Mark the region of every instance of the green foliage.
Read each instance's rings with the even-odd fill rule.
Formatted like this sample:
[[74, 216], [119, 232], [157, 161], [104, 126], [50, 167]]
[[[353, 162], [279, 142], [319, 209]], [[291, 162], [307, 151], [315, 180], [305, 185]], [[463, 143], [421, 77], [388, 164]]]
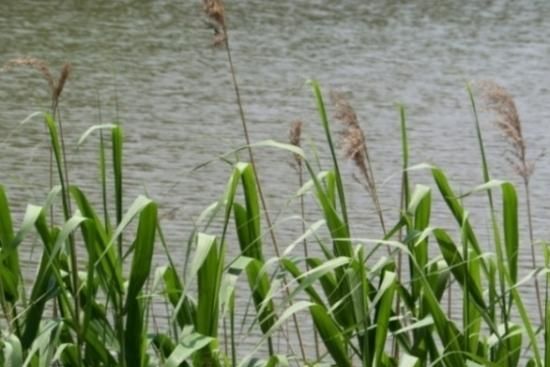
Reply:
[[[550, 360], [549, 307], [546, 301], [544, 325], [534, 323], [521, 296], [521, 286], [527, 279], [519, 279], [518, 262], [520, 235], [519, 199], [512, 183], [490, 180], [478, 123], [478, 137], [482, 155], [483, 182], [465, 196], [488, 192], [493, 252], [480, 241], [479, 229], [470, 220], [466, 206], [440, 168], [429, 166], [433, 181], [418, 185], [411, 183], [405, 109], [399, 109], [403, 156], [402, 206], [396, 212], [392, 229], [381, 240], [363, 240], [352, 237], [342, 175], [339, 169], [330, 124], [319, 84], [310, 82], [332, 160], [326, 171], [315, 170], [299, 147], [268, 141], [255, 146], [273, 148], [299, 156], [311, 177], [298, 192], [298, 196], [312, 194], [317, 200], [322, 216], [278, 257], [266, 258], [258, 183], [251, 163], [235, 163], [223, 196], [203, 213], [189, 239], [188, 258], [173, 260], [160, 230], [158, 208], [152, 199], [139, 195], [127, 209], [123, 205], [123, 132], [118, 124], [98, 125], [87, 130], [78, 144], [88, 141], [98, 131], [101, 207], [94, 207], [81, 188], [69, 185], [60, 130], [51, 115], [45, 118], [53, 153], [59, 186], [52, 187], [44, 206], [29, 205], [17, 229], [4, 187], [0, 186], [0, 299], [5, 327], [0, 338], [0, 364], [12, 366], [44, 366], [57, 364], [71, 366], [284, 366], [293, 364], [313, 366], [494, 366], [542, 366]], [[41, 246], [36, 279], [30, 284], [24, 283], [19, 256], [20, 247], [34, 234]], [[287, 324], [296, 314], [309, 319], [312, 330], [300, 330], [313, 343], [320, 352], [307, 351], [305, 359], [292, 350], [293, 334]], [[432, 207], [439, 200], [445, 204], [454, 227], [444, 229], [431, 226]], [[152, 327], [153, 300], [162, 302], [171, 313], [166, 325]], [[462, 306], [462, 315], [449, 316], [442, 304], [454, 283], [453, 300]], [[156, 243], [161, 242], [170, 262], [154, 269], [153, 255], [162, 249]], [[294, 248], [306, 238], [311, 249], [306, 259]], [[50, 210], [60, 200], [63, 211], [61, 224]], [[491, 199], [493, 190], [501, 194], [498, 204]], [[239, 349], [246, 338], [251, 346], [248, 351]], [[237, 309], [243, 300], [254, 309]], [[240, 252], [230, 258], [228, 244]], [[108, 179], [109, 161], [112, 165], [113, 180]], [[182, 275], [175, 263], [186, 264]], [[238, 245], [228, 235], [233, 229]], [[221, 230], [210, 225], [220, 220]], [[550, 256], [545, 252], [546, 271]]]

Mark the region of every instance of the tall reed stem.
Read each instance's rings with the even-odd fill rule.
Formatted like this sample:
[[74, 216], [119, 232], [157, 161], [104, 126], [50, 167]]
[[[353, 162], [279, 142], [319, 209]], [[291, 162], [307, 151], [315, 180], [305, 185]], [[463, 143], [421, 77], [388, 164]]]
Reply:
[[[482, 134], [474, 96], [470, 85], [468, 83], [467, 88], [467, 93], [468, 93], [474, 118], [476, 133], [482, 161], [482, 167], [483, 179], [486, 184], [490, 181], [489, 166], [486, 158]], [[499, 227], [496, 218], [496, 213], [491, 189], [487, 190], [487, 195], [490, 209], [490, 213], [493, 233], [495, 251], [497, 255], [497, 262], [502, 263], [503, 256], [502, 243], [500, 238]], [[506, 288], [504, 275], [502, 269], [499, 269], [498, 272], [501, 295], [501, 300], [500, 304], [501, 310], [501, 317], [504, 322], [504, 329], [505, 335], [509, 335], [509, 324], [508, 326], [509, 314], [507, 308], [507, 303], [505, 298], [506, 292]], [[511, 366], [511, 356], [508, 356], [506, 365]], [[505, 342], [509, 350], [510, 345], [508, 338]]]
[[[229, 42], [228, 31], [224, 20], [220, 25], [221, 25], [223, 31], [225, 47], [233, 86], [244, 136], [247, 147], [250, 163], [253, 169], [255, 180], [268, 229], [273, 245], [276, 256], [280, 258], [280, 251], [272, 222], [259, 177], [254, 155], [252, 150], [250, 136], [242, 102], [240, 90], [237, 79]], [[298, 338], [301, 350], [304, 351], [303, 342], [301, 336], [299, 324], [296, 315], [292, 316]], [[289, 288], [285, 286], [286, 293], [290, 296]], [[267, 342], [271, 345], [273, 340], [269, 337]], [[286, 285], [286, 280], [283, 281]]]
[[[402, 169], [400, 207], [401, 212], [406, 211], [409, 204], [410, 196], [410, 190], [408, 173], [409, 157], [408, 139], [407, 132], [405, 108], [403, 105], [399, 105], [400, 124], [403, 162]], [[402, 283], [402, 252], [398, 250], [397, 268], [398, 282]], [[394, 359], [399, 357], [399, 345], [394, 337], [392, 346]], [[396, 294], [396, 312], [398, 317], [400, 315], [401, 303], [401, 299], [399, 293]], [[380, 216], [382, 227], [384, 230], [384, 235], [386, 235], [385, 227], [383, 224], [383, 219], [380, 212]], [[399, 241], [403, 241], [402, 234], [402, 230], [400, 227], [399, 234]]]
[[[59, 139], [59, 149], [54, 149], [56, 142], [52, 141], [52, 147], [50, 147], [50, 185], [53, 186], [53, 154], [55, 156], [61, 189], [64, 220], [69, 221], [72, 211], [70, 196], [69, 192], [70, 186], [69, 173], [63, 127], [59, 105], [60, 96], [71, 72], [71, 65], [67, 63], [63, 65], [59, 78], [50, 85], [52, 102], [52, 115], [53, 119], [52, 123], [57, 125], [58, 131], [50, 131], [54, 140], [54, 133]], [[80, 310], [78, 266], [76, 245], [73, 233], [70, 233], [68, 237], [69, 247], [69, 255], [74, 302], [75, 315], [74, 326], [77, 337], [77, 346], [76, 350], [79, 361], [81, 355], [82, 337], [80, 327]], [[52, 226], [54, 221], [52, 208], [51, 214]]]
[[[532, 265], [535, 270], [537, 268], [535, 248], [534, 239], [534, 233], [532, 219], [531, 199], [529, 180], [527, 177], [524, 177], [523, 181], [526, 200], [527, 215], [528, 225], [528, 230], [530, 245], [530, 250]], [[537, 275], [534, 278], [536, 296], [539, 315], [541, 324], [544, 323], [544, 316], [542, 306], [542, 299], [540, 290], [540, 286]]]
[[[229, 43], [229, 39], [226, 35], [225, 41], [226, 47], [225, 47], [229, 65], [235, 94], [244, 136], [250, 161], [253, 168], [258, 192], [264, 212], [265, 217], [269, 230], [270, 235], [273, 243], [276, 256], [280, 257], [280, 252], [267, 205], [259, 178], [256, 162], [251, 146], [251, 142], [249, 134], [248, 127], [245, 116], [239, 86], [236, 77], [236, 73], [232, 59]], [[227, 36], [227, 30], [224, 24], [224, 32]]]
[[[537, 269], [533, 229], [529, 182], [530, 178], [534, 171], [534, 164], [527, 159], [526, 151], [527, 145], [522, 132], [522, 123], [513, 96], [504, 88], [493, 82], [482, 82], [481, 86], [487, 107], [496, 115], [495, 123], [511, 147], [511, 155], [508, 159], [515, 171], [522, 179], [525, 193], [527, 209], [528, 231], [530, 244], [531, 260], [533, 269]], [[543, 309], [538, 278], [535, 276], [534, 281], [539, 317], [541, 324], [544, 322]], [[475, 114], [475, 104], [473, 100], [473, 93], [468, 85], [468, 89]], [[476, 124], [479, 125], [476, 113]]]

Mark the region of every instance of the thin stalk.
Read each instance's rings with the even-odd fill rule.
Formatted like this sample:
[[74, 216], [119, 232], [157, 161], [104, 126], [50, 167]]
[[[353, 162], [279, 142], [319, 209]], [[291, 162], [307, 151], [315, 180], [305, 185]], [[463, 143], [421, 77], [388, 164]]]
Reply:
[[333, 165], [335, 173], [335, 179], [342, 215], [343, 223], [348, 234], [350, 233], [349, 220], [348, 221], [347, 207], [342, 179], [336, 154], [329, 123], [320, 87], [318, 82], [314, 80], [310, 81], [310, 82], [316, 102], [317, 109], [319, 113], [325, 134], [331, 155]]
[[[49, 191], [51, 192], [53, 188], [54, 184], [53, 161], [53, 148], [54, 147], [50, 146], [49, 151], [49, 170], [48, 168], [49, 175]], [[55, 224], [54, 211], [54, 206], [53, 202], [49, 209], [50, 219], [50, 230], [54, 229]], [[58, 298], [56, 297], [53, 303], [53, 308], [52, 312], [55, 319], [58, 315], [58, 303], [57, 305]], [[57, 114], [55, 109], [57, 105], [52, 94], [51, 114], [54, 116]]]
[[110, 222], [110, 218], [108, 210], [108, 206], [106, 170], [105, 144], [104, 136], [103, 135], [103, 131], [100, 130], [100, 150], [99, 154], [100, 162], [101, 186], [102, 188], [102, 200], [104, 221], [107, 233], [110, 234], [111, 230]]
[[[546, 273], [545, 280], [545, 321], [544, 328], [545, 350], [545, 366], [550, 365], [550, 314], [549, 293], [550, 277], [550, 273]], [[545, 244], [544, 249], [545, 268], [548, 269], [550, 266], [550, 251], [549, 244]]]
[[[305, 349], [302, 342], [302, 338], [296, 315], [293, 315], [294, 322], [296, 329], [297, 336], [300, 341], [299, 346], [303, 361], [306, 362], [306, 356]], [[302, 233], [306, 233], [305, 214], [305, 207], [304, 198], [302, 194], [300, 197], [300, 208], [302, 220]], [[302, 163], [300, 158], [296, 158], [297, 167], [298, 175], [298, 181], [300, 189], [303, 185], [303, 170]], [[316, 353], [316, 357], [319, 358], [319, 348], [317, 344], [318, 340], [318, 335], [316, 330], [314, 328], [314, 336]], [[307, 241], [304, 237], [303, 244], [304, 255], [307, 260], [309, 256], [307, 245]], [[307, 266], [307, 267], [309, 271], [309, 266]], [[288, 293], [288, 288], [286, 287]]]
[[122, 304], [120, 304], [120, 309], [116, 312], [117, 314], [115, 318], [115, 327], [117, 331], [117, 336], [120, 347], [119, 356], [119, 365], [122, 367], [126, 367], [126, 360], [125, 356], [126, 350], [125, 341], [124, 328]]
[[[382, 208], [380, 202], [377, 188], [376, 183], [374, 179], [374, 175], [371, 164], [368, 164], [367, 167], [369, 176], [372, 177], [372, 199], [374, 203], [380, 223], [384, 236], [385, 236], [387, 232], [384, 218]], [[365, 155], [367, 162], [372, 162], [369, 157], [369, 156], [366, 144], [364, 142], [364, 149]], [[408, 193], [406, 193], [407, 198], [405, 202], [408, 202]], [[406, 148], [407, 144], [405, 141], [404, 145], [404, 149]], [[404, 112], [402, 112], [402, 119], [404, 119]], [[367, 177], [367, 172], [362, 173]], [[408, 186], [408, 177], [406, 183]], [[406, 176], [406, 173], [403, 175]]]
[[447, 291], [448, 311], [449, 319], [452, 319], [452, 283], [450, 280], [449, 285]]
[[[467, 278], [470, 273], [469, 255], [468, 240], [465, 231], [462, 231], [461, 238], [463, 254], [464, 263], [466, 268], [464, 274], [463, 282], [464, 286], [463, 307], [463, 327], [465, 335], [465, 341], [464, 348], [468, 353], [470, 344], [470, 298], [469, 283]], [[451, 307], [449, 302], [449, 312]], [[470, 352], [474, 353], [477, 351], [472, 351]], [[465, 220], [467, 217], [465, 215]]]
[[[59, 135], [60, 139], [62, 156], [63, 160], [63, 165], [65, 182], [65, 186], [67, 190], [70, 188], [69, 172], [68, 167], [64, 137], [63, 126], [61, 118], [61, 113], [57, 105], [57, 101], [55, 105], [54, 111], [57, 111], [57, 116], [56, 120], [58, 124], [59, 130]], [[67, 204], [70, 213], [72, 213], [71, 202], [69, 197], [67, 197]], [[68, 190], [66, 193], [67, 196], [69, 195]]]
[[[501, 293], [502, 297], [501, 306], [501, 316], [504, 323], [505, 335], [509, 335], [509, 328], [508, 324], [509, 318], [505, 297], [506, 291], [505, 281], [502, 266], [504, 257], [502, 251], [502, 243], [500, 239], [499, 229], [496, 216], [492, 194], [492, 190], [488, 189], [487, 192], [491, 215], [491, 219], [496, 252], [499, 265], [498, 273]], [[479, 147], [482, 160], [482, 168], [483, 178], [485, 183], [489, 182], [490, 178], [487, 159], [486, 158], [482, 135], [475, 100], [471, 87], [468, 83], [466, 87], [474, 117], [477, 137]], [[507, 365], [511, 367], [511, 357], [509, 354], [507, 360]], [[505, 342], [508, 350], [510, 346], [508, 338]]]
[[229, 42], [228, 32], [224, 24], [223, 29], [225, 36], [225, 47], [231, 74], [233, 86], [242, 126], [244, 136], [251, 165], [253, 169], [259, 196], [261, 201], [269, 231], [274, 247], [275, 252], [277, 257], [279, 257], [280, 253], [277, 240], [273, 228], [271, 219], [263, 193], [253, 152], [251, 146], [251, 142], [243, 106], [239, 86], [236, 77], [236, 73], [232, 59]]
[[[77, 356], [80, 360], [82, 341], [82, 337], [80, 327], [80, 315], [79, 284], [77, 258], [76, 246], [73, 234], [71, 233], [68, 238], [69, 246], [69, 257], [71, 269], [71, 277], [73, 290], [74, 306], [75, 313], [74, 318], [75, 331], [77, 335]], [[72, 212], [71, 207], [69, 193], [69, 183], [66, 172], [64, 172], [67, 166], [64, 160], [65, 155], [63, 142], [60, 146], [61, 153], [58, 149], [54, 151], [62, 194], [62, 204], [65, 221], [68, 221]], [[51, 146], [59, 144], [58, 138], [62, 140], [61, 130], [56, 131], [55, 126], [51, 133], [53, 141]], [[54, 120], [51, 123], [52, 127], [56, 125], [61, 126], [59, 121], [57, 125]]]
[[[253, 152], [251, 146], [251, 142], [240, 92], [239, 86], [237, 81], [235, 68], [232, 59], [227, 28], [224, 22], [222, 26], [225, 37], [225, 47], [235, 94], [244, 136], [251, 165], [253, 169], [255, 179], [259, 197], [263, 208], [264, 214], [276, 256], [280, 258], [280, 252], [277, 239], [274, 231], [274, 227], [272, 223], [268, 208], [263, 192]], [[301, 337], [299, 324], [296, 315], [293, 315], [293, 320], [297, 333], [301, 350], [304, 350], [303, 341]], [[270, 346], [270, 352], [273, 352], [272, 347], [272, 338], [268, 337], [268, 342]], [[288, 297], [290, 295], [290, 291], [285, 287], [286, 292]], [[286, 284], [286, 279], [283, 279], [284, 284]]]
[[232, 366], [237, 366], [236, 346], [235, 342], [236, 340], [235, 329], [235, 325], [234, 306], [235, 298], [234, 294], [233, 294], [230, 299], [230, 317], [231, 347], [231, 354]]
[[[387, 233], [385, 222], [381, 205], [380, 203], [377, 189], [373, 178], [372, 183], [372, 188], [369, 188], [369, 185], [365, 186], [368, 192], [370, 192], [373, 203], [384, 235]], [[362, 166], [364, 165], [359, 166], [360, 171], [366, 180], [370, 180], [368, 176], [373, 177], [372, 169], [369, 163], [368, 167]], [[369, 161], [367, 150], [365, 145], [364, 150], [367, 161]]]
[[228, 337], [227, 326], [227, 320], [224, 316], [223, 323], [223, 336], [224, 352], [226, 356], [229, 355]]
[[12, 317], [12, 313], [11, 308], [8, 304], [7, 300], [5, 298], [3, 283], [4, 282], [0, 281], [0, 301], [4, 315], [5, 315], [6, 321], [8, 324], [8, 328], [11, 334], [13, 332]]
[[[53, 147], [50, 146], [49, 153], [49, 187], [50, 193], [53, 188], [54, 184], [54, 176], [53, 169], [54, 171], [53, 163], [54, 165], [53, 156]], [[55, 224], [54, 215], [54, 207], [53, 203], [50, 207], [50, 215], [51, 221], [50, 226], [50, 230], [54, 228]], [[52, 96], [51, 114], [52, 116], [56, 116], [57, 103], [55, 103], [55, 100]], [[54, 316], [56, 312], [56, 309], [54, 306]]]
[[[102, 200], [104, 221], [107, 234], [110, 234], [110, 219], [108, 209], [108, 205], [106, 169], [105, 142], [103, 131], [101, 128], [99, 132], [100, 136], [99, 153], [100, 174], [102, 194]], [[98, 109], [98, 118], [100, 125], [102, 122], [102, 114], [101, 101], [98, 93], [97, 97]]]
[[[176, 268], [175, 262], [173, 260], [171, 255], [163, 232], [160, 224], [160, 220], [158, 217], [157, 221], [157, 225], [156, 226], [158, 235], [164, 251], [167, 257], [170, 267], [175, 270]], [[175, 340], [179, 339], [179, 335], [177, 323], [175, 321], [171, 326], [171, 331], [173, 332]]]
[[[407, 132], [405, 109], [403, 105], [400, 105], [399, 108], [402, 151], [403, 162], [402, 173], [400, 203], [400, 211], [404, 212], [408, 206], [410, 198], [410, 192], [408, 172], [409, 158], [409, 152]], [[402, 278], [402, 252], [398, 250], [397, 269], [398, 282], [401, 284]], [[394, 358], [398, 358], [399, 354], [399, 345], [395, 337], [392, 342], [393, 344], [392, 349]], [[395, 296], [396, 298], [396, 304], [397, 318], [400, 314], [400, 295], [398, 291]], [[384, 236], [388, 235], [383, 222], [383, 218], [380, 209], [380, 219], [382, 227], [384, 231]], [[402, 241], [402, 228], [400, 228], [398, 238], [401, 243]]]
[[[532, 219], [532, 212], [531, 207], [529, 178], [527, 176], [523, 176], [523, 182], [525, 191], [527, 212], [528, 227], [528, 231], [530, 243], [530, 248], [532, 265], [533, 269], [537, 269], [536, 258], [534, 240], [534, 233]], [[534, 280], [538, 311], [541, 324], [544, 322], [544, 319], [542, 307], [542, 302], [539, 282], [537, 277], [535, 275]]]
[[[305, 202], [304, 197], [302, 194], [300, 197], [300, 209], [302, 220], [302, 233], [306, 233], [305, 210]], [[316, 328], [314, 328], [314, 333], [315, 355], [317, 360], [320, 360], [321, 352], [320, 354], [319, 340], [319, 336], [318, 332]], [[303, 170], [303, 166], [301, 160], [298, 160], [298, 174], [299, 188], [303, 187], [304, 183]], [[307, 240], [305, 237], [303, 240], [303, 245], [304, 255], [306, 259], [309, 258], [308, 245]], [[310, 267], [306, 260], [306, 268], [309, 272]], [[303, 355], [305, 353], [302, 351]], [[304, 361], [305, 363], [305, 356]]]

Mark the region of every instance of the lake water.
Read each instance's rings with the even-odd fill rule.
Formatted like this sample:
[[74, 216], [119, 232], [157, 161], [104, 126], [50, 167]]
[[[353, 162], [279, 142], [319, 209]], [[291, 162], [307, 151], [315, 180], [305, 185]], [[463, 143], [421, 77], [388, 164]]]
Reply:
[[[457, 190], [467, 191], [481, 182], [479, 155], [465, 85], [470, 80], [495, 80], [510, 90], [516, 99], [531, 157], [538, 156], [550, 140], [550, 23], [550, 3], [546, 1], [358, 1], [280, 1], [227, 1], [226, 7], [231, 44], [252, 140], [273, 139], [286, 142], [290, 121], [303, 119], [306, 139], [317, 146], [322, 162], [328, 167], [327, 153], [320, 124], [306, 79], [319, 79], [326, 93], [331, 89], [347, 92], [366, 133], [388, 223], [396, 219], [401, 161], [397, 101], [407, 107], [412, 164], [427, 162], [443, 166]], [[97, 198], [97, 143], [93, 138], [77, 150], [76, 140], [90, 126], [99, 122], [99, 103], [102, 122], [121, 121], [125, 131], [125, 164], [126, 203], [145, 190], [161, 204], [165, 232], [175, 257], [182, 262], [193, 221], [206, 206], [218, 198], [230, 173], [230, 165], [217, 161], [198, 170], [193, 168], [243, 144], [243, 137], [224, 50], [211, 46], [212, 32], [206, 24], [199, 1], [58, 1], [4, 0], [0, 2], [0, 65], [14, 58], [28, 56], [47, 60], [56, 72], [66, 60], [73, 65], [73, 73], [62, 95], [61, 110], [69, 153], [72, 180]], [[0, 180], [19, 214], [28, 202], [40, 204], [44, 199], [48, 170], [47, 140], [42, 123], [36, 121], [22, 126], [17, 123], [33, 112], [49, 109], [47, 85], [34, 70], [0, 70]], [[259, 171], [272, 215], [277, 218], [279, 239], [283, 248], [299, 234], [299, 221], [288, 218], [297, 212], [296, 200], [289, 202], [298, 184], [288, 153], [261, 148], [258, 153]], [[378, 238], [380, 232], [369, 197], [352, 179], [353, 165], [344, 163], [354, 237]], [[536, 239], [548, 239], [550, 161], [544, 156], [538, 162], [532, 184]], [[520, 182], [504, 158], [507, 147], [486, 113], [482, 121], [493, 177]], [[480, 231], [487, 229], [484, 200], [466, 200]], [[446, 226], [452, 223], [444, 205], [435, 205], [434, 224]], [[528, 242], [523, 242], [520, 260], [524, 274], [530, 267]], [[308, 202], [308, 221], [320, 218], [312, 200]], [[415, 183], [432, 184], [427, 174], [414, 174]], [[528, 304], [533, 304], [533, 293], [528, 285], [523, 291]], [[33, 278], [35, 258], [30, 256], [28, 278]]]

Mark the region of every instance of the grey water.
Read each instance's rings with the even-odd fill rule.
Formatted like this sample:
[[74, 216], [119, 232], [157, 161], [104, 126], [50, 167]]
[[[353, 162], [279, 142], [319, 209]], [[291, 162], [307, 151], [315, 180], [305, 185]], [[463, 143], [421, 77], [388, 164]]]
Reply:
[[[457, 191], [465, 192], [483, 182], [471, 110], [464, 85], [469, 81], [493, 80], [506, 87], [515, 97], [531, 159], [538, 158], [532, 182], [535, 239], [548, 240], [550, 161], [542, 153], [550, 140], [550, 23], [550, 2], [542, 1], [521, 2], [502, 0], [463, 1], [301, 0], [293, 1], [226, 0], [226, 12], [234, 61], [253, 142], [271, 139], [286, 142], [291, 121], [304, 120], [304, 147], [313, 158], [311, 146], [316, 146], [323, 168], [329, 167], [328, 154], [314, 101], [305, 81], [318, 79], [326, 94], [332, 90], [345, 91], [365, 130], [386, 217], [391, 223], [397, 216], [401, 160], [398, 102], [407, 108], [412, 164], [426, 162], [444, 167]], [[164, 229], [173, 257], [183, 264], [187, 238], [199, 213], [221, 195], [232, 168], [217, 157], [243, 145], [243, 136], [224, 49], [212, 47], [212, 31], [204, 20], [200, 1], [172, 1], [6, 0], [0, 1], [0, 65], [20, 56], [46, 60], [56, 74], [64, 62], [71, 62], [74, 71], [63, 93], [60, 104], [72, 182], [80, 185], [93, 197], [98, 198], [97, 134], [78, 147], [77, 140], [91, 125], [118, 121], [124, 126], [126, 205], [137, 195], [145, 192], [160, 203]], [[41, 204], [47, 194], [49, 157], [47, 137], [41, 120], [18, 124], [32, 112], [49, 110], [47, 83], [32, 69], [0, 69], [0, 178], [17, 213], [22, 214], [27, 203]], [[275, 218], [280, 245], [284, 248], [299, 235], [298, 203], [293, 197], [299, 186], [289, 153], [261, 147], [255, 151], [270, 211]], [[354, 178], [354, 166], [343, 161], [354, 238], [378, 238], [381, 232], [370, 199]], [[517, 183], [521, 194], [521, 182], [506, 160], [508, 148], [486, 112], [480, 115], [493, 177]], [[413, 172], [414, 182], [434, 187], [434, 225], [452, 227], [452, 221], [427, 172]], [[464, 201], [480, 231], [487, 231], [485, 199], [476, 198]], [[28, 269], [25, 274], [32, 281], [37, 255], [30, 242], [24, 249]], [[519, 258], [523, 275], [531, 269], [526, 235]], [[313, 199], [307, 198], [307, 221], [311, 223], [320, 218]], [[534, 309], [534, 291], [528, 285], [522, 291], [529, 306]], [[158, 251], [157, 266], [164, 262], [163, 253]], [[520, 223], [525, 230], [527, 223], [523, 214]], [[200, 169], [195, 169], [199, 164], [212, 161]], [[238, 252], [233, 241], [233, 256]]]

